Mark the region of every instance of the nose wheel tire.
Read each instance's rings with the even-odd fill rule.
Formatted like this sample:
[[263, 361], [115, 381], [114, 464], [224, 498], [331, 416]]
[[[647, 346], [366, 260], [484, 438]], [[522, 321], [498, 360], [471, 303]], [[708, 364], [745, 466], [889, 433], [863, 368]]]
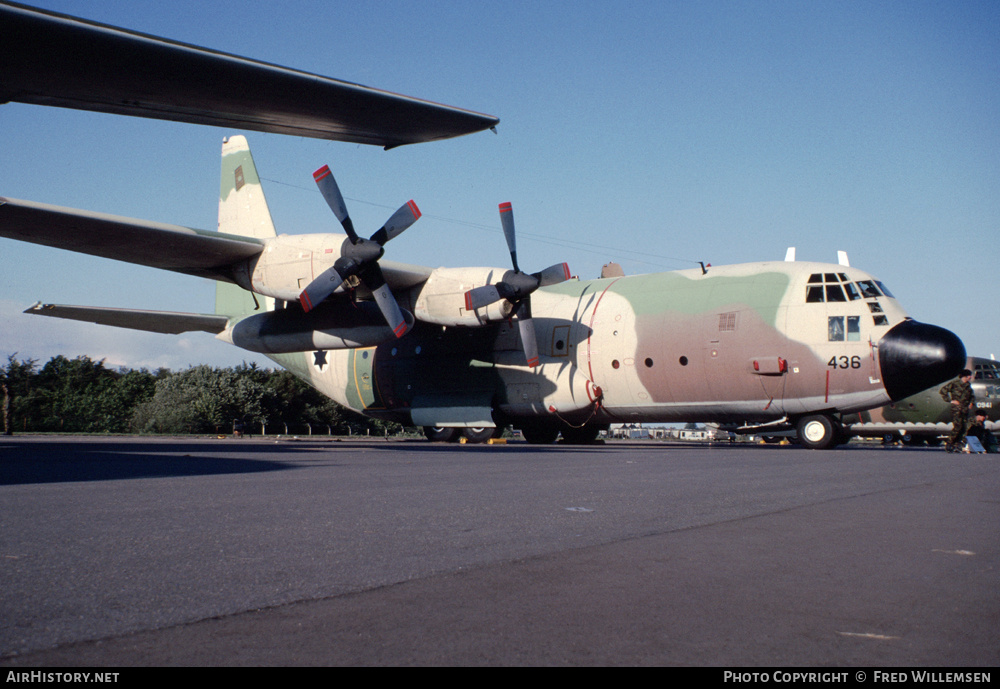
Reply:
[[798, 439], [803, 446], [812, 449], [830, 449], [837, 446], [843, 440], [843, 433], [837, 422], [829, 416], [823, 415], [812, 415], [801, 418], [797, 425]]

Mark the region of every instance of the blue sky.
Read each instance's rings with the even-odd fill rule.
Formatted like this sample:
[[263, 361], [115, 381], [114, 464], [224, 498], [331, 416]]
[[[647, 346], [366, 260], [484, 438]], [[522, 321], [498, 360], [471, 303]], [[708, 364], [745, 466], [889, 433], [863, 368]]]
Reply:
[[[1000, 354], [1000, 276], [995, 257], [1000, 229], [1000, 7], [996, 2], [436, 2], [37, 2], [35, 6], [499, 116], [499, 131], [386, 151], [373, 147], [17, 104], [0, 105], [0, 195], [208, 229], [216, 227], [220, 142], [231, 133], [247, 134], [279, 233], [340, 231], [312, 181], [311, 172], [326, 163], [334, 170], [358, 229], [377, 229], [393, 210], [412, 197], [425, 216], [388, 247], [387, 258], [425, 265], [507, 265], [497, 203], [513, 202], [522, 268], [537, 269], [565, 260], [580, 277], [596, 277], [605, 261], [616, 260], [629, 274], [691, 267], [697, 260], [717, 264], [780, 259], [794, 245], [799, 259], [836, 262], [836, 251], [847, 250], [852, 264], [883, 278], [913, 318], [953, 329], [973, 355]], [[203, 335], [161, 336], [20, 315], [34, 301], [208, 312], [213, 308], [213, 282], [0, 239], [0, 355], [45, 360], [56, 354], [87, 355], [114, 365], [180, 368], [264, 360]]]

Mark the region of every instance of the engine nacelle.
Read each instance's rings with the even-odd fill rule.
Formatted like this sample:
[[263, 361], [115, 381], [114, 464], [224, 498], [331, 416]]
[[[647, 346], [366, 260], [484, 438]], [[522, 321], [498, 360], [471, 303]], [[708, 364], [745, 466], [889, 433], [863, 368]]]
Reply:
[[[218, 338], [250, 351], [266, 354], [371, 347], [386, 341], [395, 340], [396, 336], [386, 322], [377, 305], [370, 302], [360, 302], [356, 304], [338, 304], [327, 302], [306, 314], [294, 304], [287, 308], [248, 316], [219, 334]], [[408, 330], [414, 323], [413, 314], [401, 309]]]
[[476, 287], [495, 283], [502, 279], [507, 269], [483, 267], [467, 267], [465, 268], [436, 268], [420, 288], [414, 299], [415, 316], [420, 320], [445, 326], [465, 326], [474, 327], [509, 319], [513, 311], [512, 305], [504, 299], [476, 310], [467, 310], [466, 305], [466, 292]]
[[258, 256], [246, 262], [232, 277], [243, 288], [258, 294], [286, 301], [297, 301], [302, 291], [317, 276], [332, 265], [342, 254], [342, 248], [347, 238], [342, 234], [306, 234], [302, 235], [281, 235], [265, 240], [265, 248]]

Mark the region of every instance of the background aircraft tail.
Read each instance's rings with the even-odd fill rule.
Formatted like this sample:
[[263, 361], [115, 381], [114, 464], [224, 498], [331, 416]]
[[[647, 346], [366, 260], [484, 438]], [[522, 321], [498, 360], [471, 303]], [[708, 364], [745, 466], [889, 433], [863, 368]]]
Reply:
[[[222, 155], [218, 228], [219, 232], [261, 238], [275, 237], [275, 231], [254, 162], [246, 139], [242, 136], [232, 136], [225, 140], [222, 147]], [[274, 309], [274, 299], [257, 295], [256, 301], [251, 293], [232, 283], [219, 281], [217, 285], [216, 302], [216, 313], [232, 317]]]

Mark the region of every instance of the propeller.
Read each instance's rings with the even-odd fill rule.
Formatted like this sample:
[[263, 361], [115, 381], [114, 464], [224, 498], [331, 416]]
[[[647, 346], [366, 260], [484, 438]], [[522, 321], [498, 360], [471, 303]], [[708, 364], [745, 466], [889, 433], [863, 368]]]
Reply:
[[371, 291], [380, 310], [397, 337], [402, 337], [407, 331], [406, 321], [387, 284], [377, 261], [384, 255], [384, 245], [410, 227], [422, 215], [412, 199], [398, 209], [381, 228], [367, 240], [358, 236], [339, 188], [328, 165], [314, 172], [314, 179], [325, 199], [343, 227], [348, 237], [341, 249], [341, 257], [312, 281], [302, 292], [299, 299], [304, 311], [308, 312], [336, 290], [346, 280], [355, 275]]
[[516, 243], [512, 207], [510, 201], [498, 205], [505, 238], [510, 252], [513, 270], [505, 272], [501, 280], [493, 284], [478, 287], [468, 291], [465, 296], [467, 310], [476, 310], [505, 298], [514, 306], [528, 367], [536, 367], [539, 363], [537, 342], [531, 316], [530, 295], [540, 287], [560, 283], [570, 278], [570, 271], [566, 263], [557, 264], [533, 274], [526, 274], [520, 270], [517, 260]]

